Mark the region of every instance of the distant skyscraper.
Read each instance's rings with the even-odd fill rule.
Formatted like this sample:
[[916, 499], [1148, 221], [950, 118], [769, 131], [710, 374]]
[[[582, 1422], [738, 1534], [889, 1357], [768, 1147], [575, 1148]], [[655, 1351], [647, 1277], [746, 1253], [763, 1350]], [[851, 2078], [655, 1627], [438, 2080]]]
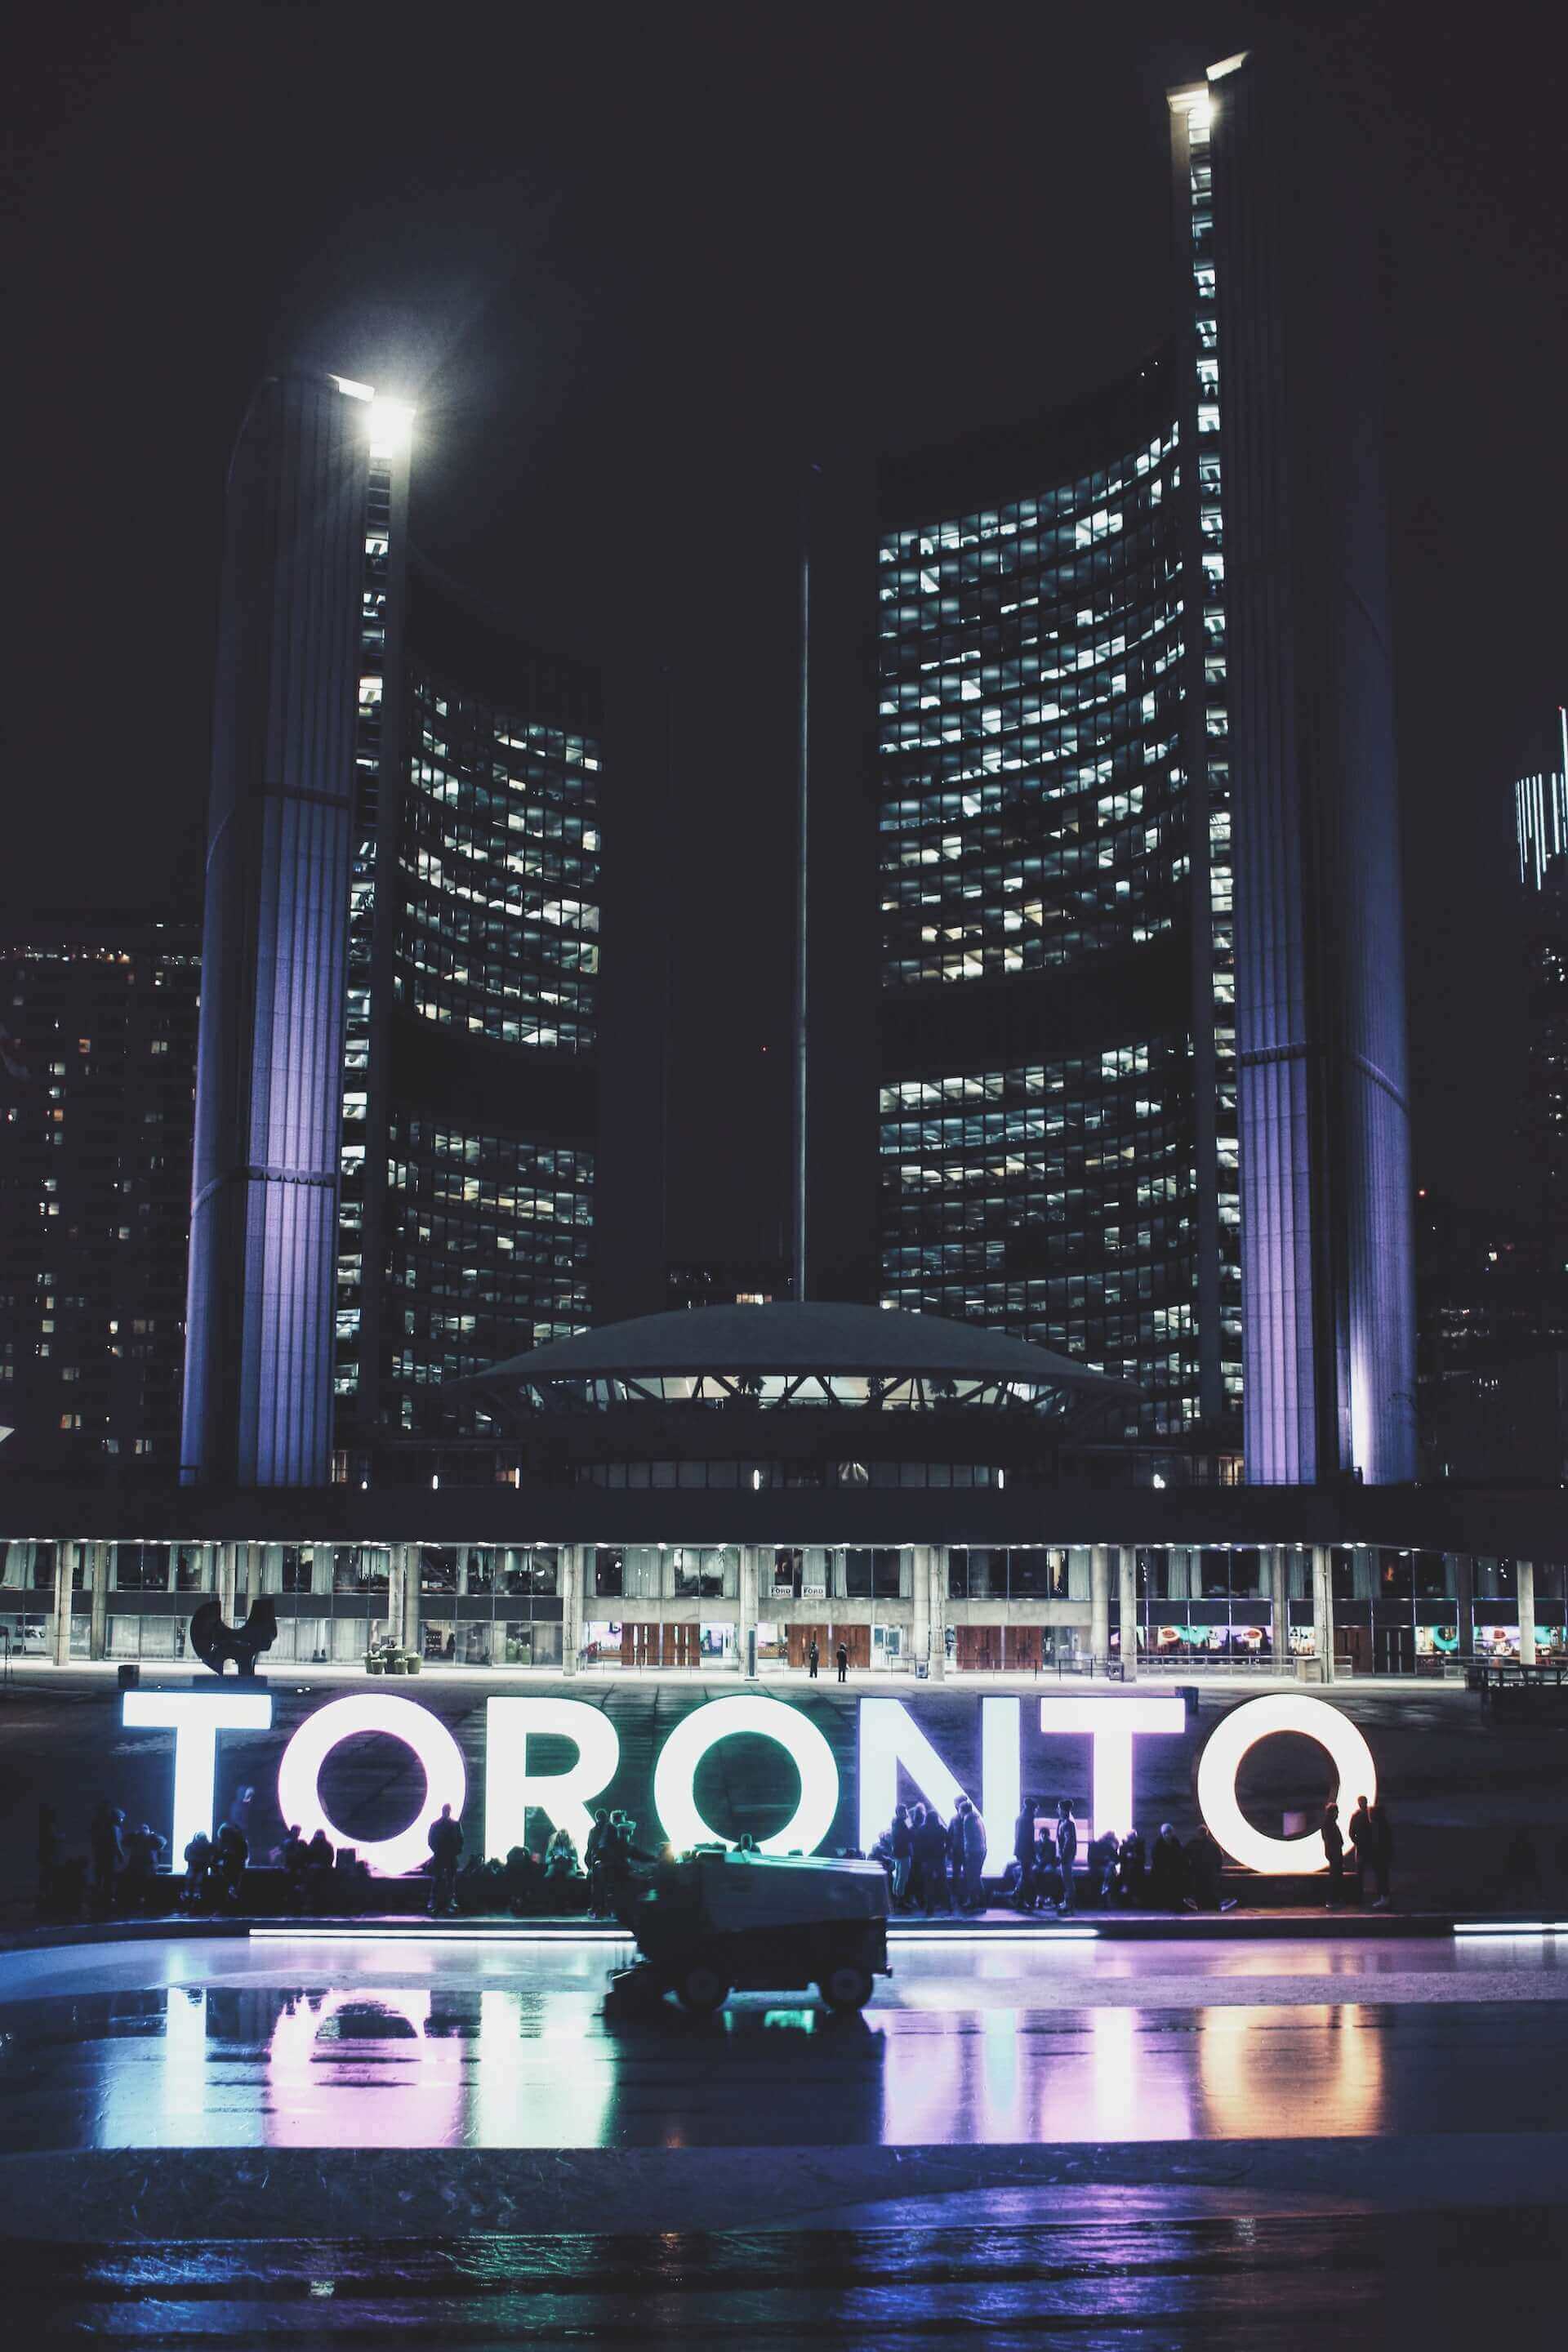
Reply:
[[459, 1425], [434, 1394], [437, 1382], [587, 1320], [595, 1147], [599, 752], [597, 680], [468, 619], [409, 578], [406, 540], [411, 412], [342, 378], [298, 373], [268, 380], [252, 403], [231, 467], [216, 719], [192, 1228], [184, 1464], [189, 1477], [309, 1485], [364, 1469], [381, 1440]]
[[0, 1466], [17, 1469], [106, 1455], [171, 1469], [178, 1460], [200, 929], [190, 915], [39, 916], [0, 941], [0, 1425], [14, 1424]]
[[1528, 1215], [1538, 1236], [1543, 1273], [1542, 1328], [1560, 1334], [1568, 1325], [1568, 714], [1559, 708], [1531, 743], [1514, 790], [1516, 841], [1520, 863], [1526, 986], [1526, 1051], [1523, 1141], [1527, 1164]]
[[879, 780], [883, 919], [881, 1290], [888, 1301], [1004, 1325], [1139, 1383], [1145, 1432], [1244, 1441], [1247, 1477], [1259, 1483], [1407, 1479], [1415, 1470], [1414, 1325], [1402, 930], [1389, 664], [1374, 261], [1338, 140], [1333, 189], [1320, 168], [1326, 96], [1308, 94], [1291, 61], [1235, 58], [1171, 99], [1180, 289], [1175, 340], [1132, 381], [1034, 429], [886, 469], [881, 498]]

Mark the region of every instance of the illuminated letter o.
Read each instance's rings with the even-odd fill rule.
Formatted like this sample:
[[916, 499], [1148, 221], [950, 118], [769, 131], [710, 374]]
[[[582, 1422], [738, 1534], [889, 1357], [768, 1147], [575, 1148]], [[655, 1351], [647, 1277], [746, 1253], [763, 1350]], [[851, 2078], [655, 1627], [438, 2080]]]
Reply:
[[763, 1853], [813, 1853], [830, 1830], [839, 1803], [839, 1779], [833, 1752], [826, 1738], [809, 1719], [784, 1702], [762, 1696], [734, 1696], [713, 1701], [686, 1716], [668, 1738], [658, 1757], [654, 1781], [654, 1805], [667, 1836], [677, 1850], [715, 1841], [732, 1845], [704, 1822], [695, 1803], [694, 1780], [697, 1765], [711, 1748], [729, 1736], [749, 1732], [773, 1740], [790, 1755], [798, 1770], [802, 1793], [795, 1814], [780, 1831], [759, 1844]]
[[1262, 1738], [1289, 1731], [1313, 1740], [1327, 1752], [1335, 1768], [1339, 1790], [1366, 1795], [1369, 1804], [1376, 1802], [1376, 1772], [1370, 1749], [1358, 1727], [1340, 1709], [1317, 1698], [1279, 1693], [1246, 1702], [1221, 1719], [1202, 1750], [1197, 1769], [1197, 1799], [1202, 1816], [1220, 1845], [1241, 1865], [1264, 1874], [1318, 1873], [1328, 1867], [1321, 1829], [1290, 1840], [1268, 1837], [1247, 1822], [1236, 1797], [1236, 1779], [1242, 1758]]
[[410, 1874], [429, 1859], [428, 1829], [446, 1803], [460, 1817], [466, 1798], [466, 1772], [461, 1752], [449, 1730], [425, 1706], [396, 1696], [365, 1693], [326, 1704], [306, 1718], [292, 1737], [279, 1764], [278, 1801], [285, 1827], [297, 1823], [307, 1841], [320, 1827], [336, 1845], [353, 1843], [324, 1813], [319, 1795], [319, 1775], [329, 1753], [344, 1739], [357, 1734], [378, 1733], [395, 1738], [411, 1749], [424, 1771], [426, 1784], [425, 1803], [413, 1823], [393, 1839], [357, 1845], [357, 1852], [374, 1874], [393, 1877]]

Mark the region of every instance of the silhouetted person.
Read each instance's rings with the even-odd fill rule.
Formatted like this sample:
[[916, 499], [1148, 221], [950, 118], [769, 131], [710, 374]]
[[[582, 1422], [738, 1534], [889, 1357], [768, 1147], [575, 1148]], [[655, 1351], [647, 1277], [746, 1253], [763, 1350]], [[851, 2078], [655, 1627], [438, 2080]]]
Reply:
[[1373, 1873], [1373, 1824], [1365, 1794], [1359, 1796], [1348, 1825], [1349, 1841], [1353, 1856], [1357, 1904], [1364, 1904], [1368, 1898]]
[[1201, 1911], [1226, 1910], [1236, 1907], [1236, 1898], [1222, 1898], [1222, 1853], [1206, 1823], [1203, 1823], [1185, 1849], [1184, 1859], [1192, 1892], [1186, 1906]]
[[808, 1679], [815, 1680], [818, 1678], [819, 1651], [816, 1641], [814, 1637], [809, 1645], [807, 1654]]
[[948, 1832], [939, 1814], [933, 1807], [916, 1810], [918, 1815], [914, 1833], [914, 1851], [921, 1906], [927, 1913], [947, 1906], [947, 1885]]
[[895, 1808], [889, 1833], [889, 1848], [892, 1867], [892, 1899], [894, 1907], [901, 1909], [907, 1900], [913, 1857], [913, 1834], [907, 1807], [900, 1802]]
[[605, 1909], [603, 1857], [609, 1831], [609, 1815], [606, 1808], [598, 1808], [585, 1843], [583, 1858], [589, 1880], [589, 1906], [591, 1912], [597, 1916]]
[[183, 1857], [185, 1873], [184, 1898], [190, 1908], [199, 1907], [210, 1897], [216, 1856], [212, 1840], [206, 1832], [198, 1831], [188, 1843]]
[[1063, 1800], [1058, 1803], [1054, 1837], [1055, 1850], [1063, 1885], [1058, 1907], [1063, 1916], [1070, 1915], [1074, 1908], [1074, 1870], [1079, 1843], [1078, 1828], [1069, 1801]]
[[215, 1876], [225, 1899], [232, 1905], [237, 1905], [241, 1897], [249, 1851], [248, 1842], [244, 1830], [231, 1818], [220, 1826], [215, 1846]]
[[1332, 1909], [1342, 1904], [1344, 1897], [1344, 1840], [1339, 1821], [1338, 1804], [1331, 1801], [1325, 1805], [1321, 1833], [1328, 1863], [1329, 1881], [1329, 1898], [1324, 1909]]
[[960, 1800], [955, 1819], [959, 1834], [960, 1876], [958, 1880], [961, 1906], [967, 1910], [978, 1910], [984, 1906], [983, 1874], [987, 1845], [986, 1827], [982, 1815], [966, 1796]]
[[1185, 1856], [1171, 1822], [1162, 1823], [1149, 1863], [1148, 1887], [1150, 1904], [1154, 1910], [1164, 1912], [1180, 1911], [1184, 1906], [1185, 1889]]
[[1031, 1911], [1036, 1907], [1039, 1890], [1039, 1881], [1037, 1833], [1037, 1798], [1027, 1797], [1016, 1819], [1013, 1852], [1018, 1866], [1017, 1899], [1020, 1909]]
[[278, 1857], [285, 1877], [287, 1901], [291, 1911], [302, 1912], [306, 1899], [306, 1884], [310, 1866], [310, 1850], [297, 1824], [289, 1828]]
[[1118, 1840], [1114, 1832], [1107, 1831], [1089, 1842], [1087, 1851], [1085, 1882], [1085, 1902], [1093, 1910], [1109, 1905], [1111, 1899], [1117, 1865]]
[[1118, 1854], [1115, 1890], [1118, 1902], [1127, 1907], [1140, 1907], [1144, 1900], [1148, 1873], [1147, 1857], [1142, 1835], [1135, 1828], [1122, 1840]]
[[848, 1653], [847, 1643], [841, 1640], [837, 1649], [837, 1680], [840, 1685], [846, 1684], [848, 1662]]
[[89, 1827], [89, 1847], [92, 1869], [92, 1892], [95, 1909], [106, 1915], [114, 1905], [116, 1877], [125, 1859], [121, 1832], [124, 1821], [124, 1812], [102, 1801], [95, 1810]]
[[157, 1863], [168, 1842], [144, 1822], [126, 1838], [126, 1862], [121, 1882], [122, 1901], [133, 1912], [149, 1908], [155, 1889]]
[[440, 1815], [430, 1825], [427, 1840], [433, 1861], [430, 1916], [456, 1908], [456, 1882], [464, 1835], [459, 1822], [453, 1818], [450, 1803], [443, 1805]]

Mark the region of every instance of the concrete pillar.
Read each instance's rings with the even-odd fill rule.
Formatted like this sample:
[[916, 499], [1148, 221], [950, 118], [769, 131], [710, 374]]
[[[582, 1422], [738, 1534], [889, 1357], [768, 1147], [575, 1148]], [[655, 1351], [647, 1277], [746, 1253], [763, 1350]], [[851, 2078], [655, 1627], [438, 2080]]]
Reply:
[[930, 1679], [934, 1682], [944, 1681], [946, 1660], [946, 1613], [948, 1570], [948, 1553], [945, 1546], [928, 1547], [927, 1588], [929, 1598]]
[[563, 1602], [562, 1649], [563, 1673], [570, 1676], [575, 1674], [584, 1643], [584, 1592], [592, 1548], [574, 1544], [562, 1547], [560, 1557], [561, 1591]]
[[63, 1539], [57, 1543], [51, 1630], [51, 1658], [56, 1666], [69, 1664], [70, 1606], [76, 1558], [79, 1548], [74, 1540]]
[[1536, 1663], [1535, 1622], [1535, 1597], [1533, 1562], [1516, 1559], [1515, 1570], [1519, 1611], [1520, 1643], [1519, 1654], [1521, 1665], [1532, 1666]]
[[90, 1660], [100, 1661], [107, 1655], [107, 1627], [109, 1584], [109, 1545], [96, 1544], [89, 1548], [89, 1574], [90, 1588], [90, 1606], [89, 1654]]
[[421, 1612], [419, 1548], [412, 1543], [400, 1546], [403, 1565], [402, 1586], [402, 1620], [399, 1631], [399, 1643], [402, 1648], [417, 1653], [421, 1650], [420, 1631]]
[[738, 1669], [743, 1678], [747, 1675], [756, 1641], [759, 1613], [760, 1548], [753, 1544], [742, 1544], [740, 1549], [739, 1564], [737, 1634]]
[[208, 1559], [212, 1564], [211, 1589], [218, 1601], [223, 1622], [232, 1624], [242, 1612], [237, 1606], [237, 1580], [236, 1545], [230, 1541], [206, 1548]]
[[1273, 1663], [1276, 1673], [1289, 1674], [1292, 1670], [1289, 1636], [1289, 1555], [1286, 1547], [1278, 1545], [1268, 1548], [1267, 1559], [1271, 1610]]
[[1104, 1674], [1109, 1659], [1109, 1622], [1111, 1546], [1096, 1545], [1090, 1548], [1090, 1612], [1089, 1653], [1091, 1673]]
[[929, 1673], [931, 1658], [931, 1607], [930, 1547], [921, 1546], [913, 1549], [911, 1567], [912, 1621], [910, 1640], [911, 1665], [915, 1669], [925, 1664]]
[[1314, 1634], [1321, 1680], [1334, 1680], [1334, 1642], [1331, 1579], [1331, 1555], [1330, 1547], [1315, 1544], [1311, 1549], [1311, 1574]]
[[1137, 1555], [1135, 1547], [1124, 1546], [1118, 1547], [1118, 1574], [1121, 1655], [1124, 1680], [1136, 1679], [1138, 1672], [1138, 1612], [1136, 1569]]
[[1453, 1563], [1452, 1588], [1456, 1597], [1458, 1656], [1468, 1663], [1474, 1656], [1474, 1557], [1467, 1552], [1448, 1556]]

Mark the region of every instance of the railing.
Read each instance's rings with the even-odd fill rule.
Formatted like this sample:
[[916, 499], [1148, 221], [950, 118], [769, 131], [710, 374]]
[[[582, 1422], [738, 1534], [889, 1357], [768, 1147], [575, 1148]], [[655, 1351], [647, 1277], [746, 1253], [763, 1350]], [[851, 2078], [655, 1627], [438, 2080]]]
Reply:
[[1568, 1680], [1568, 1659], [1555, 1659], [1526, 1665], [1516, 1662], [1468, 1661], [1466, 1666], [1466, 1687], [1479, 1692], [1523, 1688], [1562, 1688]]

